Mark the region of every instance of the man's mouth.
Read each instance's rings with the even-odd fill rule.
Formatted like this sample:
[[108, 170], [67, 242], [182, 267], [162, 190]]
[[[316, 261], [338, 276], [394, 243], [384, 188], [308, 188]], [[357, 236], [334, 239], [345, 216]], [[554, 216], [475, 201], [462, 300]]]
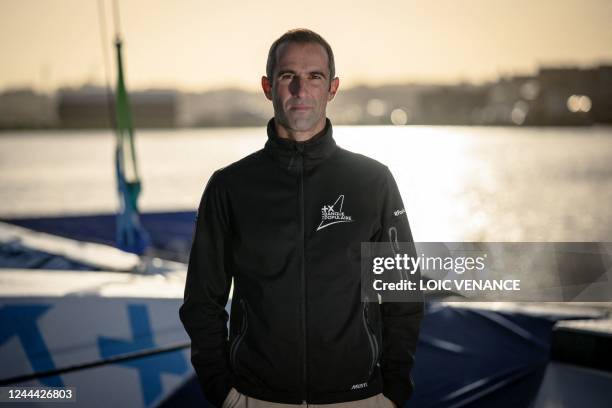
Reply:
[[303, 111], [307, 110], [312, 109], [312, 107], [307, 105], [294, 105], [289, 107], [290, 110]]

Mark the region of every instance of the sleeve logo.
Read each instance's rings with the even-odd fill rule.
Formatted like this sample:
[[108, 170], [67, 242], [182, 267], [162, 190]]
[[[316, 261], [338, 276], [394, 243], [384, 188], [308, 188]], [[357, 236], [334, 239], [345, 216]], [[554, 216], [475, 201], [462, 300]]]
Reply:
[[406, 211], [403, 207], [401, 210], [395, 210], [393, 213], [393, 215], [397, 217], [398, 216], [403, 214], [407, 212]]

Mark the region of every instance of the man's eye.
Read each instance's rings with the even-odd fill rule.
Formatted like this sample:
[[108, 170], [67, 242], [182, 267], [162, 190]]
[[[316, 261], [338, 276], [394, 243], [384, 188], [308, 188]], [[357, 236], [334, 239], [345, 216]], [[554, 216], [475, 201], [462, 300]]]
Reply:
[[280, 78], [281, 79], [290, 79], [292, 78], [292, 74], [282, 74]]

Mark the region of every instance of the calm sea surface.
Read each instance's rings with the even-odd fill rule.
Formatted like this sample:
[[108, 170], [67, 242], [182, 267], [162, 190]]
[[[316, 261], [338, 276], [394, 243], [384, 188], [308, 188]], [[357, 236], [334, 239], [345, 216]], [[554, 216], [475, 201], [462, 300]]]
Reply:
[[[398, 182], [416, 241], [612, 241], [612, 127], [568, 128], [414, 127], [338, 127], [334, 129], [334, 136], [340, 146], [372, 157], [388, 165]], [[117, 203], [113, 166], [114, 135], [107, 131], [26, 131], [0, 133], [0, 217], [90, 213], [115, 211]], [[139, 166], [144, 185], [140, 206], [143, 211], [172, 210], [195, 210], [206, 182], [214, 170], [230, 163], [262, 147], [266, 139], [264, 128], [137, 131], [137, 143]]]

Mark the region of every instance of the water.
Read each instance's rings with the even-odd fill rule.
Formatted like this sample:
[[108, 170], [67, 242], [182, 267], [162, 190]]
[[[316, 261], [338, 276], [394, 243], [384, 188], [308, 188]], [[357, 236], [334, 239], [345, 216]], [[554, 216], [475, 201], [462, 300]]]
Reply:
[[[612, 128], [530, 128], [440, 127], [417, 126], [413, 127], [335, 127], [334, 132], [338, 144], [350, 150], [368, 155], [388, 165], [398, 182], [416, 241], [612, 241]], [[109, 212], [117, 208], [113, 161], [114, 136], [108, 131], [25, 131], [0, 133], [0, 217]], [[266, 137], [264, 128], [222, 129], [141, 130], [137, 132], [138, 159], [144, 186], [140, 203], [142, 211], [195, 210], [206, 182], [214, 170], [230, 163], [262, 147]]]

